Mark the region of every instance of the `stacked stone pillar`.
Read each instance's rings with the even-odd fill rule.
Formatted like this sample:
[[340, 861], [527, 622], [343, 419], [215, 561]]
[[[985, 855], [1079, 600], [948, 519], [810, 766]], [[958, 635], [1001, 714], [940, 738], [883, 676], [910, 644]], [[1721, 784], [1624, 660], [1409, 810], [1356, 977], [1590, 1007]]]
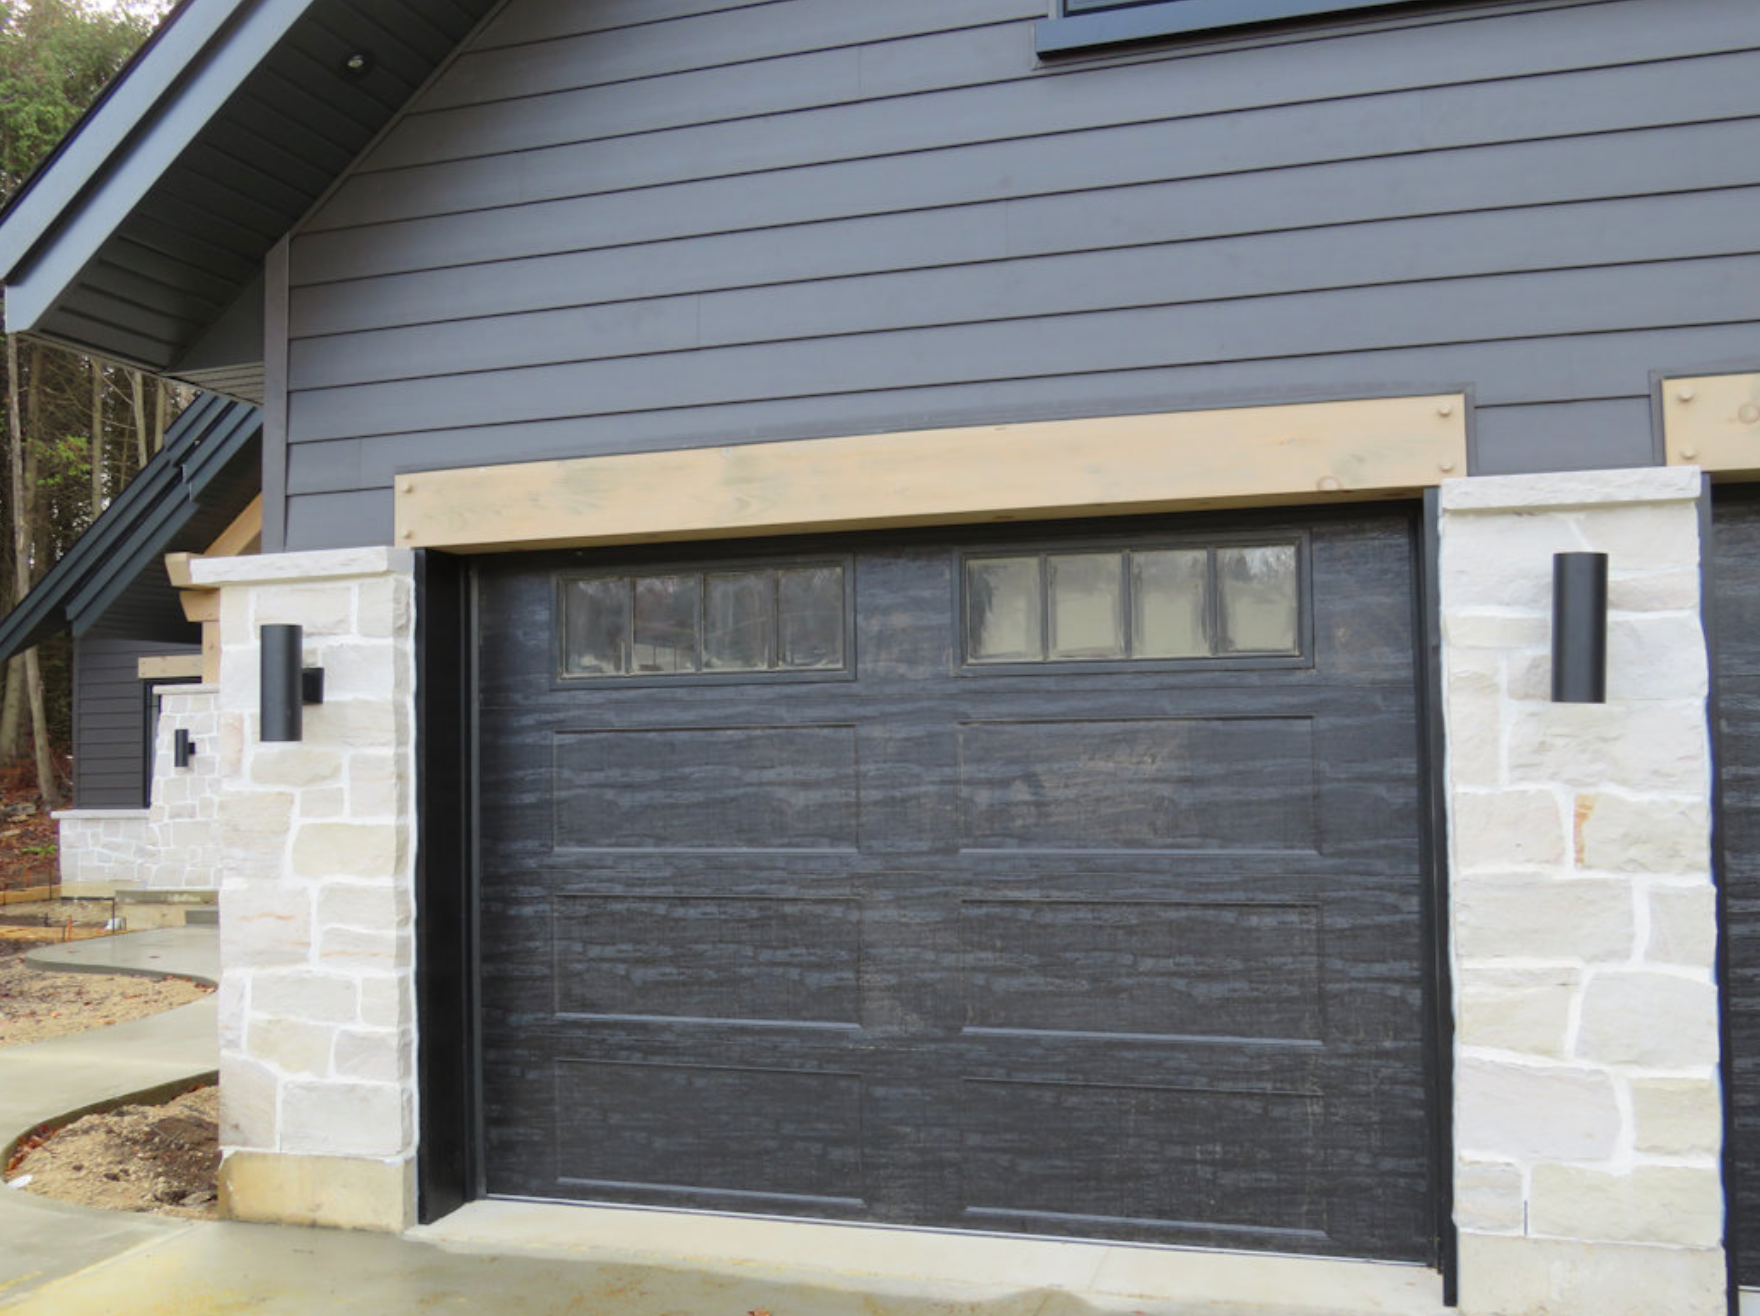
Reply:
[[[1442, 487], [1441, 576], [1456, 1032], [1454, 1128], [1462, 1310], [1472, 1316], [1710, 1316], [1724, 1311], [1715, 897], [1711, 880], [1707, 647], [1701, 614], [1699, 474], [1691, 469], [1648, 469], [1450, 481]], [[1605, 705], [1550, 703], [1550, 614], [1553, 553], [1599, 551], [1610, 555], [1609, 698]]]
[[[397, 1230], [413, 1223], [416, 1132], [413, 899], [414, 799], [413, 594], [410, 554], [383, 548], [196, 561], [197, 583], [220, 588], [222, 646], [218, 745], [221, 947], [222, 1208], [231, 1217]], [[265, 744], [259, 740], [259, 628], [272, 622], [304, 627], [304, 665], [324, 669], [324, 703], [305, 708], [303, 741]]]

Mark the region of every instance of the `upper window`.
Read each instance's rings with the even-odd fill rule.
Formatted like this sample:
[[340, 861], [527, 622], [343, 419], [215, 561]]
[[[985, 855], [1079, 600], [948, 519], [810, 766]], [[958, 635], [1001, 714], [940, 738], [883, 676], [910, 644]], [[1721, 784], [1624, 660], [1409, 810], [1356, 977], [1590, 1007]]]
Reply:
[[1038, 24], [1036, 49], [1041, 56], [1070, 54], [1098, 47], [1143, 41], [1189, 33], [1234, 28], [1351, 11], [1388, 8], [1411, 0], [1057, 0], [1056, 16]]
[[1301, 556], [1299, 542], [1176, 544], [1172, 543], [1035, 553], [974, 554], [963, 559], [964, 655], [969, 664], [1216, 659], [1293, 657], [1301, 653]]
[[560, 677], [571, 679], [837, 671], [847, 666], [845, 571], [840, 561], [784, 566], [672, 571], [643, 574], [564, 575], [558, 578]]

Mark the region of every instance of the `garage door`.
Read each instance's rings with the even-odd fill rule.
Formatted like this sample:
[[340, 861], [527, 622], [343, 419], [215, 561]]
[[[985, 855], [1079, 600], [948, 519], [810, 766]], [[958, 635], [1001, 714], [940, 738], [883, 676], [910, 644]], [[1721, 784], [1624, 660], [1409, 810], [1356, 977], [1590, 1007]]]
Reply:
[[985, 537], [863, 537], [755, 552], [751, 545], [491, 562], [480, 570], [482, 1064], [489, 1193], [1387, 1258], [1428, 1259], [1411, 522], [1380, 515], [1308, 522], [1142, 522]]
[[1719, 721], [1717, 744], [1723, 858], [1720, 877], [1725, 905], [1724, 951], [1728, 976], [1725, 1006], [1731, 1053], [1727, 1062], [1732, 1140], [1728, 1149], [1731, 1194], [1728, 1231], [1739, 1283], [1760, 1287], [1760, 595], [1753, 586], [1760, 568], [1760, 498], [1720, 490], [1714, 506], [1714, 633]]

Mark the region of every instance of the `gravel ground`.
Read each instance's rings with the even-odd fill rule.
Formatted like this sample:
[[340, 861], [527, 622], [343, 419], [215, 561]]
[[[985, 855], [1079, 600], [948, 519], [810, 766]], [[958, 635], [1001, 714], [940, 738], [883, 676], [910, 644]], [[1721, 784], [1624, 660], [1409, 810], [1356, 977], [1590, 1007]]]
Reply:
[[219, 1098], [217, 1086], [200, 1087], [160, 1106], [128, 1106], [73, 1122], [16, 1158], [7, 1175], [8, 1187], [84, 1206], [203, 1219], [215, 1216], [215, 1181], [220, 1158], [218, 1139]]
[[200, 999], [214, 989], [181, 979], [106, 974], [41, 972], [25, 967], [22, 956], [23, 947], [4, 941], [4, 929], [0, 929], [0, 1047], [33, 1042], [142, 1018]]

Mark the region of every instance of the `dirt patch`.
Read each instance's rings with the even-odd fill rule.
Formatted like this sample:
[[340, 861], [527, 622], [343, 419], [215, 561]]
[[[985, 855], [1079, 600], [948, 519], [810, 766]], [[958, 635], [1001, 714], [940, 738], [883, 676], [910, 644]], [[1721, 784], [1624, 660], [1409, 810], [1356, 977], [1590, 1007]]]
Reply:
[[132, 1212], [146, 1212], [206, 1220], [216, 1215], [216, 1177], [220, 1161], [218, 1087], [210, 1085], [193, 1090], [162, 1106], [124, 1106], [112, 1112], [84, 1117], [43, 1139], [28, 1138], [7, 1174], [8, 1187], [79, 1205]]
[[189, 1003], [213, 992], [211, 987], [182, 979], [113, 974], [47, 972], [28, 968], [24, 963], [20, 945], [5, 940], [5, 930], [0, 927], [0, 1047], [38, 1041], [138, 1019]]

